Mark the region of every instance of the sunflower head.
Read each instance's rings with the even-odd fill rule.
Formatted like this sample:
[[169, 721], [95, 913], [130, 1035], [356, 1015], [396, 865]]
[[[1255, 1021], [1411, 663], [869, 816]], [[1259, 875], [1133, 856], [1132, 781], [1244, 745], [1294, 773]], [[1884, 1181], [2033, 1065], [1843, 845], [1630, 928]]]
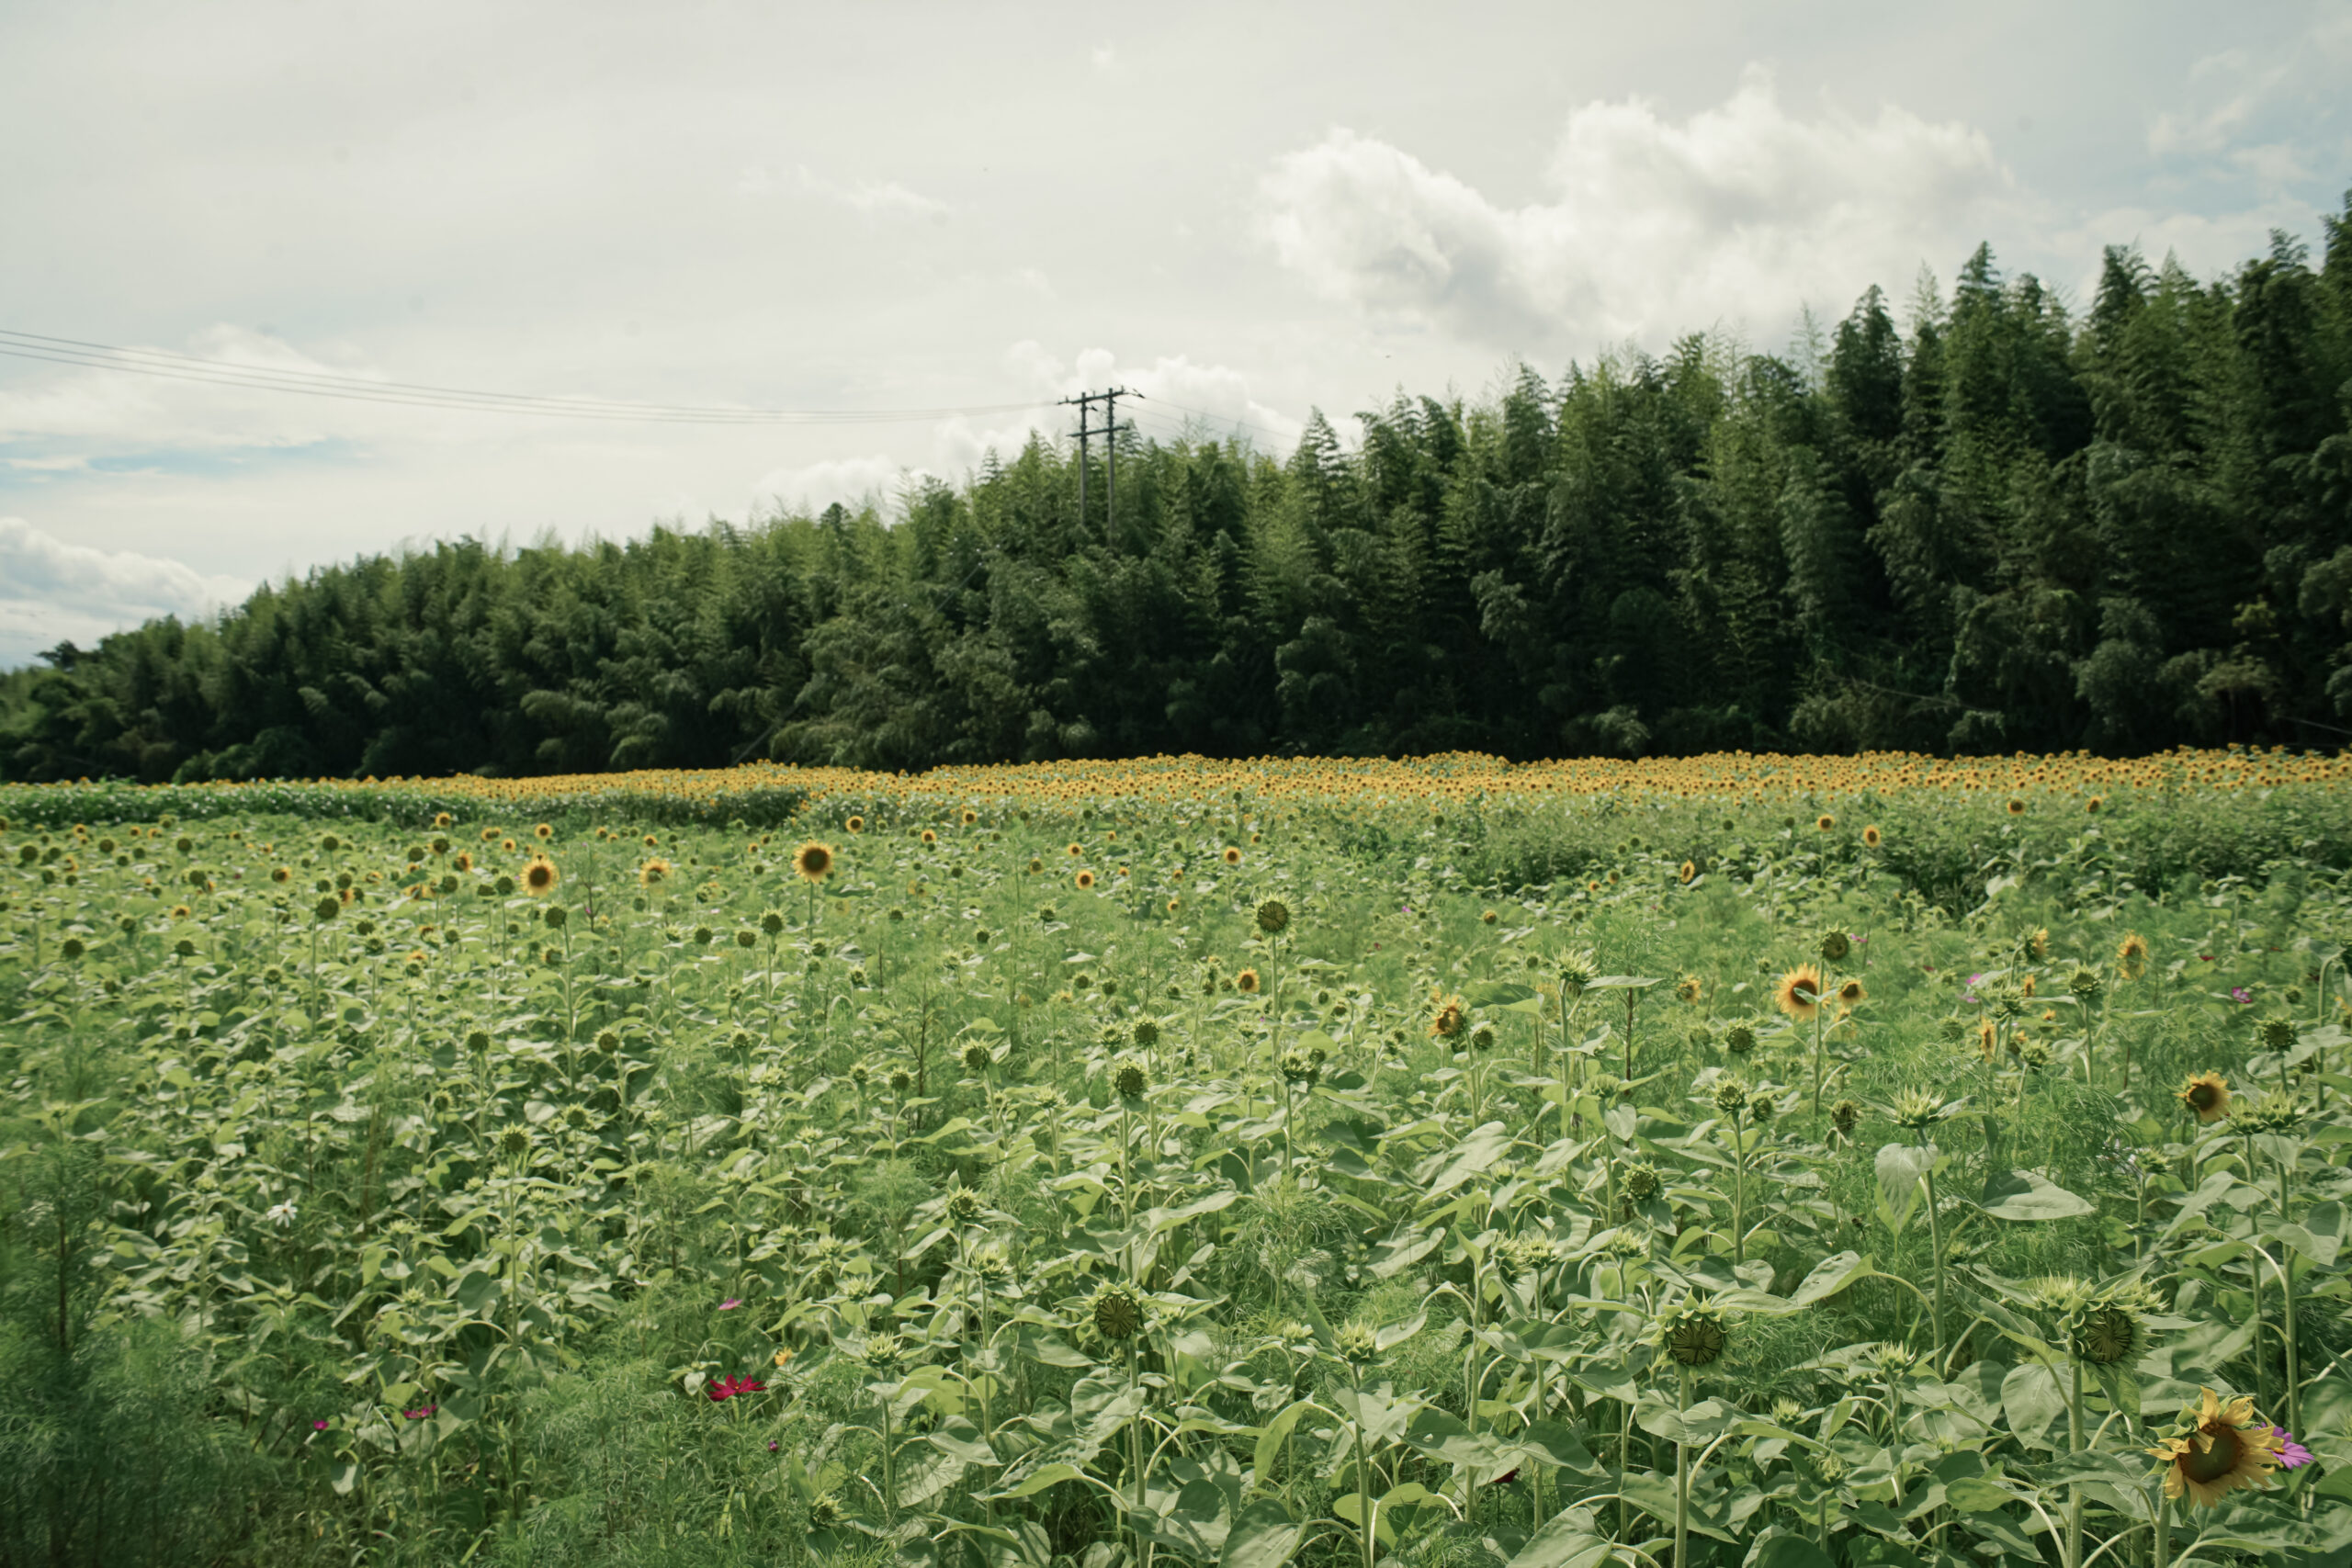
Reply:
[[657, 857], [646, 861], [640, 869], [639, 879], [641, 884], [649, 888], [658, 886], [669, 878], [673, 870], [672, 863], [665, 859]]
[[1727, 1325], [1723, 1314], [1704, 1303], [1689, 1303], [1659, 1320], [1660, 1341], [1668, 1355], [1680, 1366], [1694, 1368], [1710, 1366], [1720, 1359], [1727, 1344]]
[[2232, 1097], [2226, 1080], [2216, 1072], [2210, 1071], [2190, 1076], [2177, 1092], [2177, 1097], [2185, 1109], [2194, 1114], [2201, 1125], [2227, 1118], [2230, 1113]]
[[844, 819], [843, 826], [845, 830], [852, 835], [863, 834], [866, 823], [861, 815], [853, 814]]
[[2296, 1025], [2290, 1018], [2273, 1017], [2265, 1020], [2257, 1026], [2256, 1036], [2263, 1049], [2273, 1052], [2284, 1052], [2292, 1049], [2298, 1039]]
[[1466, 1017], [1463, 1002], [1459, 997], [1448, 995], [1438, 998], [1430, 1028], [1430, 1036], [1437, 1038], [1451, 1038], [1463, 1029]]
[[1881, 829], [1876, 825], [1869, 825], [1864, 828], [1862, 834], [1862, 840], [1867, 847], [1874, 849], [1881, 846], [1883, 840]]
[[1836, 825], [1836, 818], [1833, 814], [1824, 813], [1817, 818], [1815, 825], [1817, 830], [1826, 832], [1834, 829]]
[[2117, 949], [2117, 961], [2120, 972], [2125, 980], [2136, 980], [2145, 974], [2149, 957], [2149, 943], [2138, 932], [2128, 932]]
[[1698, 875], [1698, 868], [1695, 861], [1685, 859], [1679, 869], [1679, 880], [1685, 885], [1690, 884]]
[[1637, 1162], [1626, 1167], [1624, 1172], [1625, 1191], [1636, 1201], [1645, 1201], [1657, 1196], [1662, 1189], [1662, 1179], [1656, 1167], [1648, 1162]]
[[2252, 1398], [2241, 1397], [2225, 1402], [2207, 1387], [2197, 1403], [2185, 1409], [2174, 1434], [2146, 1451], [2158, 1461], [2166, 1496], [2207, 1507], [2217, 1507], [2229, 1492], [2243, 1487], [2267, 1488], [2271, 1472], [2279, 1466], [2285, 1444], [2283, 1433], [2255, 1415]]
[[1092, 889], [1096, 882], [1095, 873], [1088, 869], [1082, 869], [1075, 874], [1074, 885], [1080, 892]]
[[2068, 990], [2078, 1001], [2086, 1003], [2097, 999], [2104, 991], [2104, 980], [2098, 971], [2086, 966], [2076, 966], [2068, 978]]
[[523, 887], [533, 897], [542, 896], [552, 891], [560, 882], [560, 875], [555, 863], [544, 856], [537, 856], [526, 865], [521, 879]]
[[1256, 921], [1261, 931], [1270, 935], [1277, 934], [1285, 930], [1291, 919], [1291, 913], [1286, 904], [1277, 898], [1269, 898], [1260, 904], [1255, 913]]
[[1679, 999], [1686, 1003], [1695, 1004], [1701, 999], [1702, 989], [1702, 983], [1697, 976], [1686, 974], [1678, 980], [1676, 994]]
[[1095, 1329], [1102, 1337], [1114, 1343], [1123, 1343], [1135, 1336], [1143, 1325], [1144, 1312], [1142, 1301], [1132, 1289], [1123, 1283], [1109, 1283], [1098, 1289], [1091, 1299], [1091, 1314]]
[[1811, 1020], [1818, 1010], [1823, 987], [1822, 976], [1814, 964], [1806, 964], [1791, 970], [1781, 976], [1776, 987], [1775, 1002], [1781, 1010], [1797, 1020]]
[[1238, 847], [1228, 846], [1224, 850], [1222, 857], [1225, 863], [1228, 865], [1238, 865], [1243, 855]]
[[1850, 1099], [1841, 1099], [1831, 1107], [1831, 1122], [1841, 1136], [1850, 1138], [1858, 1126], [1861, 1109], [1858, 1102]]
[[1865, 999], [1867, 994], [1861, 981], [1855, 977], [1849, 977], [1841, 984], [1837, 993], [1839, 1001], [1849, 1008]]
[[1753, 1025], [1744, 1021], [1732, 1023], [1724, 1032], [1723, 1044], [1725, 1051], [1735, 1055], [1745, 1055], [1752, 1052], [1757, 1044], [1757, 1034]]
[[803, 843], [796, 852], [792, 862], [795, 872], [805, 880], [819, 881], [829, 875], [833, 867], [834, 856], [831, 847], [820, 841], [810, 840]]
[[1911, 1089], [1896, 1096], [1891, 1107], [1893, 1122], [1909, 1132], [1925, 1132], [1940, 1122], [1948, 1113], [1946, 1106], [1935, 1094]]
[[2122, 1302], [2109, 1301], [2094, 1305], [2079, 1318], [2072, 1332], [2072, 1348], [2084, 1360], [2097, 1366], [2110, 1366], [2128, 1359], [2142, 1347], [2144, 1337], [2137, 1314]]
[[1120, 1065], [1114, 1075], [1113, 1086], [1116, 1093], [1124, 1100], [1133, 1100], [1142, 1096], [1147, 1087], [1147, 1078], [1143, 1066], [1138, 1063], [1128, 1061]]
[[1237, 973], [1234, 978], [1234, 987], [1236, 990], [1244, 994], [1256, 994], [1261, 987], [1261, 976], [1254, 968], [1244, 968]]

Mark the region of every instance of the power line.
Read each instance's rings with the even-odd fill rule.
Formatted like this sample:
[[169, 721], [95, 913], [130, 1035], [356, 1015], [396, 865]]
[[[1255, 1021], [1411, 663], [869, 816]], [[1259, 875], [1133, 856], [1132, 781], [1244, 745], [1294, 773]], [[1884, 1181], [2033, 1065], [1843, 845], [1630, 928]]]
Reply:
[[1046, 406], [1037, 401], [896, 410], [791, 410], [668, 404], [626, 400], [514, 394], [243, 365], [157, 350], [133, 349], [0, 329], [0, 355], [199, 383], [402, 406], [611, 421], [718, 424], [846, 424], [925, 422], [957, 416], [1015, 412]]

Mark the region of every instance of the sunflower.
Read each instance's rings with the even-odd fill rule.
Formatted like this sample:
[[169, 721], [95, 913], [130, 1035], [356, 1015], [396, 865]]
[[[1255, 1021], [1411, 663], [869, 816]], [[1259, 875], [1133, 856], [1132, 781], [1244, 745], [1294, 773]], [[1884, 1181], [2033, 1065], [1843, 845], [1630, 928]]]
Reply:
[[2149, 956], [2149, 945], [2145, 939], [2136, 932], [2127, 932], [2117, 951], [2117, 961], [2123, 979], [2135, 980], [2143, 976], [2146, 971]]
[[664, 858], [656, 857], [646, 861], [639, 870], [640, 884], [650, 888], [657, 886], [668, 878], [673, 870], [673, 864]]
[[1859, 978], [1849, 977], [1839, 987], [1837, 993], [1839, 1001], [1849, 1008], [1864, 999], [1867, 994], [1862, 983]]
[[2012, 797], [2007, 802], [2007, 810], [2010, 816], [2022, 816], [2027, 808], [2025, 803], [2021, 798]]
[[1685, 860], [1679, 868], [1679, 879], [1684, 885], [1690, 884], [1698, 874], [1698, 868], [1694, 861]]
[[1444, 995], [1436, 998], [1436, 1006], [1430, 1030], [1430, 1036], [1440, 1038], [1451, 1038], [1461, 1031], [1465, 1020], [1464, 1005], [1459, 996]]
[[511, 837], [503, 839], [500, 846], [503, 852], [511, 853], [515, 852], [518, 849], [517, 841]]
[[1882, 844], [1882, 832], [1876, 825], [1866, 825], [1862, 833], [1862, 840], [1865, 846], [1875, 849]]
[[1181, 907], [1181, 900], [1175, 897], [1170, 897], [1166, 903], [1166, 909], [1169, 914], [1173, 915], [1177, 913]]
[[501, 838], [500, 830], [494, 826], [486, 826], [481, 830], [480, 837], [481, 841], [484, 843], [491, 843]]
[[934, 830], [928, 829], [921, 829], [919, 837], [921, 843], [926, 847], [935, 846], [937, 842], [937, 836]]
[[2086, 804], [2086, 811], [2090, 814], [2096, 814], [2102, 808], [2104, 801], [2102, 796], [2095, 795], [2088, 798]]
[[437, 829], [446, 829], [451, 826], [453, 818], [448, 812], [440, 812], [435, 814], [434, 820], [434, 826]]
[[1676, 987], [1676, 995], [1682, 1002], [1694, 1004], [1701, 999], [1702, 989], [1702, 983], [1698, 976], [1686, 974], [1679, 978]]
[[1811, 1020], [1816, 1013], [1822, 992], [1823, 982], [1819, 971], [1810, 963], [1791, 970], [1781, 976], [1776, 987], [1775, 1003], [1781, 1011], [1799, 1021]]
[[1834, 829], [1836, 825], [1836, 818], [1832, 814], [1823, 813], [1816, 819], [1816, 830], [1826, 832]]
[[1241, 852], [1238, 847], [1227, 846], [1223, 852], [1223, 861], [1228, 865], [1238, 865], [1241, 859]]
[[553, 835], [554, 829], [550, 824], [543, 822], [537, 825], [534, 829], [535, 836], [543, 842], [550, 840]]
[[543, 854], [534, 857], [525, 867], [521, 880], [526, 890], [534, 897], [544, 895], [552, 891], [560, 882], [560, 876], [556, 864]]
[[1997, 1029], [1993, 1020], [1988, 1018], [1979, 1021], [1978, 1035], [1981, 1060], [1989, 1064], [1995, 1060], [1998, 1047]]
[[2201, 1125], [2229, 1117], [2232, 1097], [2225, 1079], [2217, 1073], [2210, 1071], [2189, 1077], [2176, 1094], [2183, 1107], [2195, 1114]]
[[2224, 1404], [2211, 1388], [2202, 1388], [2199, 1404], [2183, 1410], [2178, 1435], [2163, 1439], [2147, 1452], [2163, 1463], [2165, 1495], [2172, 1499], [2186, 1496], [2199, 1506], [2215, 1508], [2226, 1494], [2240, 1487], [2267, 1487], [2270, 1472], [2279, 1466], [2285, 1447], [2283, 1433], [2255, 1416], [2251, 1397], [2240, 1397]]
[[658, 848], [660, 842], [658, 835], [650, 832], [642, 836], [641, 841], [644, 848], [650, 849]]
[[1075, 859], [1080, 857], [1083, 853], [1083, 848], [1080, 843], [1070, 842], [1066, 847], [1066, 852], [1069, 856]]
[[852, 815], [844, 820], [843, 826], [846, 831], [853, 835], [862, 834], [865, 826], [864, 818], [860, 815]]
[[1234, 984], [1236, 989], [1244, 994], [1255, 994], [1260, 990], [1261, 978], [1255, 968], [1243, 968], [1235, 976]]
[[978, 814], [974, 809], [967, 808], [960, 814], [960, 820], [963, 825], [967, 827], [975, 825], [978, 820]]
[[795, 852], [792, 863], [795, 872], [806, 880], [816, 882], [829, 875], [833, 864], [833, 850], [829, 846], [814, 840], [802, 844]]
[[1080, 891], [1090, 890], [1095, 886], [1096, 879], [1095, 874], [1091, 869], [1080, 869], [1074, 877], [1074, 885]]

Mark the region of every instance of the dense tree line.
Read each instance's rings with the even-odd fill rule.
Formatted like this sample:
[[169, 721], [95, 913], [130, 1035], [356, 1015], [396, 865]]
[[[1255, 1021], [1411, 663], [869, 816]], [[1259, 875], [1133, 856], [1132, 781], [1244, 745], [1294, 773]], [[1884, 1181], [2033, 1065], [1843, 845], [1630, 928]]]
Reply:
[[1615, 355], [1548, 384], [1530, 368], [1483, 402], [1403, 397], [1359, 416], [1351, 449], [1319, 413], [1288, 460], [1212, 438], [1123, 444], [1115, 515], [1097, 477], [1082, 516], [1075, 457], [1041, 438], [956, 487], [927, 482], [893, 508], [655, 532], [641, 542], [500, 551], [468, 539], [270, 584], [213, 625], [160, 620], [0, 679], [0, 768], [9, 779], [535, 772], [722, 764], [751, 757], [881, 767], [1159, 751], [1387, 753], [1476, 749], [1513, 756], [1747, 749], [2128, 751], [2224, 740], [2334, 747], [2352, 733], [2352, 198], [2314, 265], [2290, 240], [2211, 283], [2113, 247], [2089, 307], [2077, 314], [2030, 274], [2005, 279], [1980, 247], [1948, 296], [1924, 287], [1900, 322], [1875, 288], [1816, 343], [1772, 356], [1693, 335], [1662, 356]]

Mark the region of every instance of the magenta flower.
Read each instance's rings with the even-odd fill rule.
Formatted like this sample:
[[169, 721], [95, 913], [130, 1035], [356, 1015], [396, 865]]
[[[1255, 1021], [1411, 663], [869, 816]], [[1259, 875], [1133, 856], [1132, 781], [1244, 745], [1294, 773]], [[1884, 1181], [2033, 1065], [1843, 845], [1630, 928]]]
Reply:
[[2230, 995], [2234, 1001], [2243, 1004], [2251, 1004], [2254, 999], [2246, 987], [2231, 987]]
[[760, 1379], [745, 1376], [729, 1376], [707, 1385], [706, 1391], [709, 1399], [714, 1403], [722, 1402], [738, 1394], [763, 1391], [766, 1385]]
[[2312, 1462], [2313, 1455], [2283, 1428], [2273, 1427], [2271, 1431], [2282, 1443], [2279, 1461], [2281, 1467], [2291, 1470]]
[[325, 1419], [317, 1419], [312, 1423], [314, 1430], [322, 1431], [328, 1429], [329, 1424]]
[[404, 1410], [403, 1415], [407, 1420], [421, 1420], [429, 1418], [437, 1412], [438, 1405], [427, 1405], [419, 1409]]
[[718, 1310], [723, 1311], [735, 1310], [742, 1304], [741, 1298], [730, 1298], [724, 1301]]
[[768, 1451], [774, 1453], [779, 1451], [780, 1444], [777, 1439], [771, 1438], [767, 1445]]

